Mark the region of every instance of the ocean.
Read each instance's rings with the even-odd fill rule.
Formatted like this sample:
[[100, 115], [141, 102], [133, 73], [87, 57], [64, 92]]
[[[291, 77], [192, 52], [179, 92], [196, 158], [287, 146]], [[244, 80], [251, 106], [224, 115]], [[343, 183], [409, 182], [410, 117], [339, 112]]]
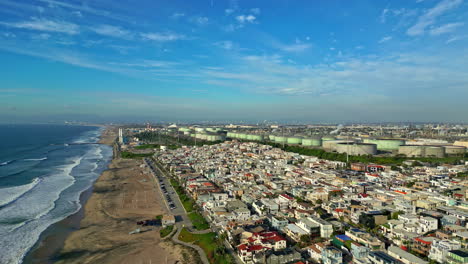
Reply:
[[0, 264], [11, 264], [22, 263], [25, 256], [38, 241], [45, 230], [52, 225], [79, 211], [81, 207], [80, 200], [80, 194], [89, 189], [97, 178], [107, 167], [112, 157], [112, 147], [93, 143], [97, 143], [103, 130], [101, 127], [61, 125], [0, 125]]

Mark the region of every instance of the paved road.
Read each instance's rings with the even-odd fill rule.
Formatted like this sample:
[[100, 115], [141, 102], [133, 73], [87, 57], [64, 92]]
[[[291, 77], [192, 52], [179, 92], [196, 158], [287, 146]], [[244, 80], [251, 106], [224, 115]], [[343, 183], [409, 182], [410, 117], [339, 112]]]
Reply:
[[[152, 173], [154, 177], [157, 187], [160, 189], [161, 199], [163, 199], [165, 203], [167, 211], [171, 213], [176, 216], [176, 220], [177, 224], [182, 224], [180, 225], [191, 227], [192, 224], [177, 194], [171, 184], [169, 179], [159, 168], [151, 159], [145, 159], [146, 164], [149, 166]], [[172, 201], [175, 207], [174, 209], [170, 209], [167, 201], [166, 196], [161, 189], [161, 184], [164, 184], [168, 193], [168, 194]]]
[[208, 264], [210, 263], [206, 256], [205, 252], [199, 246], [189, 243], [184, 242], [179, 240], [178, 238], [182, 229], [181, 227], [178, 227], [178, 231], [177, 232], [172, 238], [172, 240], [176, 243], [195, 249], [199, 254], [203, 263]]

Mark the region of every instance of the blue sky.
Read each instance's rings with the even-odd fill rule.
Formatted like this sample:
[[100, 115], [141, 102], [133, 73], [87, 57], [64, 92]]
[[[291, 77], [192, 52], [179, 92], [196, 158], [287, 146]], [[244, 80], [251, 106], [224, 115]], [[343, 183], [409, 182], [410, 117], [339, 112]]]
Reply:
[[315, 122], [437, 121], [468, 122], [468, 0], [394, 0], [390, 1], [360, 0], [353, 1], [231, 0], [164, 1], [154, 0], [97, 0], [93, 1], [63, 0], [0, 0], [0, 118], [0, 122], [39, 120], [50, 118], [117, 120], [293, 120]]

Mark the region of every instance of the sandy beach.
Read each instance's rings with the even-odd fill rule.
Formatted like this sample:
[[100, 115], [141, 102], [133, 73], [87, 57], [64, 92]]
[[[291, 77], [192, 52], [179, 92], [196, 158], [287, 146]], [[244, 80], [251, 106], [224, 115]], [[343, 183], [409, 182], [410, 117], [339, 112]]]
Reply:
[[[130, 235], [129, 232], [138, 228], [136, 221], [153, 218], [157, 215], [164, 214], [166, 210], [159, 192], [155, 187], [154, 181], [148, 169], [141, 167], [143, 160], [123, 159], [114, 159], [107, 170], [101, 175], [94, 185], [92, 194], [84, 208], [84, 217], [81, 221], [79, 229], [71, 234], [66, 240], [64, 246], [59, 255], [58, 263], [167, 263], [190, 263], [192, 253], [189, 249], [175, 244], [168, 239], [162, 240], [159, 234], [160, 227], [141, 227], [142, 233]], [[116, 134], [114, 130], [105, 130], [100, 143], [109, 144], [114, 142]]]

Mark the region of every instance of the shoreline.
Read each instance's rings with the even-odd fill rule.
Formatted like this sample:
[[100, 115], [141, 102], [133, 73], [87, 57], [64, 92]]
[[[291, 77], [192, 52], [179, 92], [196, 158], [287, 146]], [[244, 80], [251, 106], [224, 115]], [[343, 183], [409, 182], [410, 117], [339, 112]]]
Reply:
[[[100, 175], [91, 186], [80, 194], [80, 200], [81, 208], [75, 213], [49, 226], [40, 236], [36, 243], [25, 255], [22, 263], [28, 264], [45, 263], [54, 263], [60, 251], [63, 247], [66, 240], [74, 231], [79, 230], [81, 221], [85, 218], [85, 211], [84, 209], [92, 194], [95, 184], [104, 171], [108, 170], [114, 158], [113, 156], [107, 167]], [[97, 127], [105, 127], [105, 129], [102, 133], [98, 142], [96, 143], [107, 145], [111, 147], [117, 135], [106, 135], [115, 128], [107, 126], [95, 126]]]

